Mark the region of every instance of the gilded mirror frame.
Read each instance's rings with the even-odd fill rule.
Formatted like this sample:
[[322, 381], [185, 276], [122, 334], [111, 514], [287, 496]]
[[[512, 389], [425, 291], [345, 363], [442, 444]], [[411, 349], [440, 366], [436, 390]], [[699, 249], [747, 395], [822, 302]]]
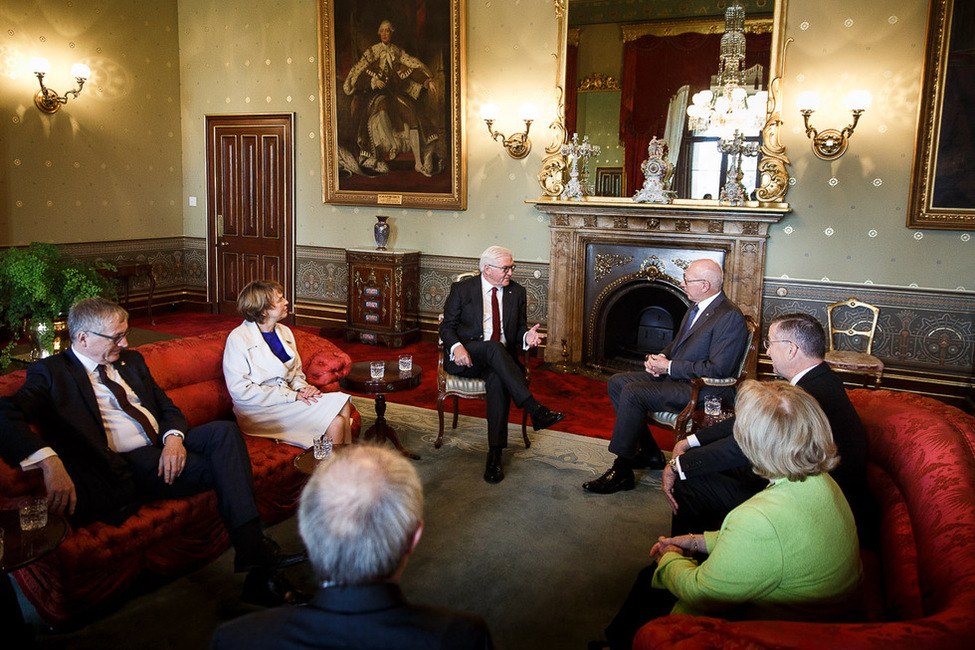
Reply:
[[[952, 137], [943, 122], [946, 97], [947, 62], [951, 44], [955, 0], [931, 0], [929, 11], [925, 55], [920, 91], [921, 100], [919, 109], [907, 227], [952, 230], [975, 230], [975, 206], [936, 206], [935, 185], [940, 180], [944, 182], [948, 174], [944, 168], [967, 175], [971, 159], [970, 152], [974, 146], [962, 138]], [[960, 105], [957, 99], [949, 102], [949, 114], [966, 111], [969, 107]], [[942, 148], [942, 142], [968, 145], [968, 151], [961, 149]]]
[[[763, 133], [762, 158], [760, 165], [762, 182], [756, 193], [760, 203], [784, 203], [789, 186], [789, 174], [786, 168], [790, 163], [780, 138], [782, 98], [781, 93], [781, 81], [784, 70], [785, 53], [788, 42], [785, 38], [785, 19], [788, 0], [775, 0], [770, 58], [767, 115]], [[556, 72], [556, 114], [549, 126], [553, 134], [551, 144], [546, 147], [542, 168], [537, 177], [544, 196], [557, 197], [565, 187], [566, 160], [561, 153], [561, 145], [568, 142], [570, 137], [565, 126], [565, 93], [566, 51], [568, 40], [568, 0], [553, 0], [559, 30]], [[717, 73], [718, 62], [714, 61]]]

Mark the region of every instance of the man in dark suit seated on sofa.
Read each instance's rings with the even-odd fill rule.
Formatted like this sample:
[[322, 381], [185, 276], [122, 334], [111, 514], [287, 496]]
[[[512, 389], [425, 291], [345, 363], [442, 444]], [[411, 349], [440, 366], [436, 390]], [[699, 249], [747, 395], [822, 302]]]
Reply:
[[[808, 314], [795, 313], [778, 316], [772, 321], [765, 344], [776, 374], [809, 393], [819, 404], [829, 421], [840, 458], [839, 464], [830, 473], [847, 498], [857, 522], [861, 545], [871, 546], [877, 534], [876, 507], [866, 481], [868, 443], [864, 429], [840, 379], [825, 362], [825, 333], [820, 322]], [[706, 530], [718, 530], [726, 514], [735, 507], [766, 487], [769, 482], [755, 475], [733, 435], [734, 418], [729, 418], [681, 441], [675, 447], [670, 465], [662, 477], [662, 488], [674, 512], [671, 536]]]
[[[14, 395], [0, 399], [0, 454], [8, 464], [42, 469], [50, 510], [67, 515], [75, 527], [99, 521], [118, 526], [136, 512], [143, 501], [182, 497], [212, 489], [216, 491], [219, 511], [236, 551], [235, 570], [249, 572], [245, 580], [243, 599], [261, 606], [303, 602], [307, 598], [276, 570], [306, 559], [301, 555], [288, 555], [263, 534], [254, 497], [250, 459], [240, 431], [232, 421], [216, 421], [188, 429], [186, 419], [153, 378], [141, 354], [127, 349], [128, 314], [121, 306], [100, 298], [89, 298], [74, 304], [67, 319], [72, 346], [63, 352], [30, 364], [25, 383]], [[43, 433], [43, 439], [31, 430], [32, 423]]]
[[299, 531], [323, 587], [306, 607], [265, 610], [225, 623], [217, 629], [211, 641], [211, 649], [256, 650], [365, 649], [488, 650], [493, 646], [486, 623], [478, 616], [449, 609], [410, 604], [397, 584], [408, 559], [419, 541], [423, 527], [423, 489], [413, 464], [396, 451], [368, 445], [358, 445], [343, 449], [316, 469], [301, 495], [298, 517]]
[[484, 479], [491, 484], [503, 480], [502, 450], [507, 444], [508, 418], [511, 402], [528, 411], [535, 431], [553, 426], [565, 417], [563, 413], [552, 411], [535, 401], [525, 380], [524, 370], [517, 360], [519, 353], [542, 342], [544, 336], [538, 333], [538, 324], [529, 329], [527, 325], [527, 300], [525, 288], [511, 279], [515, 267], [510, 250], [492, 245], [480, 257], [480, 275], [454, 283], [445, 302], [440, 334], [444, 347], [444, 368], [449, 374], [485, 380], [487, 395], [487, 421], [489, 449]]
[[[723, 271], [717, 263], [706, 258], [690, 263], [680, 284], [687, 296], [695, 305], [686, 314], [672, 342], [659, 354], [650, 354], [645, 361], [645, 371], [615, 374], [609, 381], [608, 392], [616, 414], [616, 419], [609, 448], [617, 457], [612, 467], [600, 477], [584, 484], [583, 488], [589, 492], [609, 494], [635, 487], [633, 468], [662, 469], [665, 465], [663, 455], [650, 434], [647, 424], [647, 412], [666, 411], [681, 412], [692, 396], [691, 379], [698, 377], [732, 377], [746, 349], [748, 331], [744, 317], [738, 307], [722, 293]], [[712, 391], [725, 399], [734, 394], [729, 388]], [[701, 394], [701, 400], [713, 392]]]

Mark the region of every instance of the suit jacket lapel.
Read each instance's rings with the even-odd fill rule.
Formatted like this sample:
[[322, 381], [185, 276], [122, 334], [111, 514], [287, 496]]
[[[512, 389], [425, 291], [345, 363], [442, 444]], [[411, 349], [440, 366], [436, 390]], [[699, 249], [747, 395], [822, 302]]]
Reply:
[[515, 298], [514, 292], [510, 286], [503, 287], [502, 320], [502, 329], [505, 334], [505, 338], [510, 342], [510, 338], [509, 332], [515, 331], [512, 327], [516, 309]]
[[[713, 314], [718, 306], [723, 302], [724, 297], [722, 293], [721, 297], [710, 303], [706, 309], [698, 315], [697, 319], [693, 325], [685, 331], [681, 339], [674, 344], [673, 349], [675, 350], [681, 346], [699, 331], [704, 324]], [[689, 310], [685, 317], [689, 316]]]
[[68, 373], [76, 383], [79, 391], [97, 426], [103, 437], [108, 440], [104, 430], [104, 424], [93, 388], [88, 374], [84, 366], [74, 353], [73, 349], [69, 347], [64, 354], [65, 363]]

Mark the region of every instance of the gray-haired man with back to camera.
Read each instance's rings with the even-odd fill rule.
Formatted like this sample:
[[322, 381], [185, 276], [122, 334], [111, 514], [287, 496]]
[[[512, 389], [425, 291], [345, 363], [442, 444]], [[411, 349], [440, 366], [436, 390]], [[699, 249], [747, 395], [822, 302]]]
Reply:
[[212, 638], [211, 648], [296, 650], [307, 649], [423, 648], [428, 650], [467, 649], [489, 650], [493, 645], [485, 622], [478, 616], [458, 611], [408, 603], [401, 591], [398, 580], [422, 533], [423, 491], [414, 466], [398, 452], [369, 445], [348, 447], [318, 467], [302, 493], [299, 508], [299, 531], [308, 550], [309, 560], [322, 581], [322, 588], [307, 606], [261, 611], [221, 625]]

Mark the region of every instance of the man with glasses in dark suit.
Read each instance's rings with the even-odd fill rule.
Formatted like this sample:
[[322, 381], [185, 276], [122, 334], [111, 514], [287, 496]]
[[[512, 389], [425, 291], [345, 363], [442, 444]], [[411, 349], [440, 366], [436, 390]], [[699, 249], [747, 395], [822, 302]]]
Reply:
[[[303, 555], [285, 555], [274, 541], [264, 536], [253, 493], [251, 462], [241, 432], [232, 421], [214, 421], [190, 429], [183, 414], [154, 380], [141, 354], [128, 348], [128, 314], [121, 306], [100, 298], [89, 298], [72, 305], [68, 318], [71, 348], [30, 365], [25, 383], [14, 395], [0, 399], [0, 454], [8, 464], [41, 468], [51, 511], [66, 514], [74, 527], [98, 521], [118, 526], [135, 513], [144, 501], [182, 497], [212, 489], [216, 490], [219, 512], [236, 552], [235, 571], [249, 571], [244, 584], [244, 600], [261, 605], [297, 604], [308, 599], [276, 570], [303, 560]], [[43, 433], [43, 439], [31, 430], [32, 423]]]
[[[689, 264], [680, 285], [694, 306], [686, 313], [672, 342], [659, 354], [647, 355], [644, 371], [615, 374], [609, 381], [608, 392], [616, 414], [616, 419], [609, 448], [617, 457], [612, 467], [600, 477], [582, 485], [586, 491], [603, 494], [633, 489], [635, 485], [634, 468], [662, 469], [665, 465], [662, 453], [650, 434], [647, 422], [647, 412], [667, 411], [680, 412], [691, 398], [692, 390], [690, 380], [697, 377], [728, 377], [734, 375], [746, 348], [748, 331], [745, 319], [738, 307], [722, 293], [723, 271], [717, 263], [709, 259], [699, 259]], [[702, 392], [701, 401], [711, 394], [730, 398], [732, 389], [709, 389]]]
[[440, 336], [444, 345], [444, 368], [448, 373], [459, 376], [484, 379], [487, 391], [487, 418], [489, 449], [484, 479], [490, 483], [500, 482], [504, 477], [502, 466], [502, 450], [507, 444], [508, 418], [511, 401], [529, 413], [535, 430], [545, 429], [564, 419], [564, 414], [552, 411], [538, 403], [531, 394], [518, 356], [521, 352], [542, 342], [544, 336], [538, 332], [538, 324], [529, 329], [527, 325], [527, 294], [523, 286], [511, 280], [515, 268], [511, 251], [498, 245], [485, 249], [480, 258], [480, 275], [454, 283], [444, 304], [444, 317], [440, 326]]

